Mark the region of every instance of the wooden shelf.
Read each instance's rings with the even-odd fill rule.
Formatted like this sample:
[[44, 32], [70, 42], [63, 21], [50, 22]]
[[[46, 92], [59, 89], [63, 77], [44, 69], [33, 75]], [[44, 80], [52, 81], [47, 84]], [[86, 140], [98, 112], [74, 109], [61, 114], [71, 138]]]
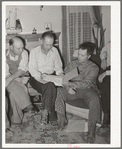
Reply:
[[[33, 46], [38, 46], [40, 43], [42, 34], [40, 33], [38, 34], [8, 34], [6, 37], [6, 42], [8, 47], [9, 40], [15, 36], [19, 36], [23, 38], [23, 40], [24, 38], [26, 43], [26, 47], [28, 50], [32, 50], [31, 49], [35, 47]], [[55, 45], [58, 49], [59, 47], [59, 37], [61, 33], [60, 32], [56, 32], [55, 34], [54, 47]]]

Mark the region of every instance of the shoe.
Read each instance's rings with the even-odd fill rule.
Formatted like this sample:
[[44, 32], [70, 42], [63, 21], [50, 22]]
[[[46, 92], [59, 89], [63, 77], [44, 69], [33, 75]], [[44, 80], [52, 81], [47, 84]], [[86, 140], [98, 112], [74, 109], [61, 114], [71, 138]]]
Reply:
[[87, 143], [91, 143], [90, 144], [95, 142], [95, 136], [96, 126], [96, 122], [93, 122], [89, 124], [88, 129], [88, 134]]
[[65, 130], [66, 125], [67, 127], [68, 121], [64, 115], [59, 113], [57, 113], [58, 117], [58, 121], [59, 129], [63, 130], [64, 128]]
[[32, 105], [27, 106], [23, 111], [23, 114], [22, 123], [26, 123], [29, 119], [31, 116], [35, 115], [35, 110]]
[[110, 124], [110, 118], [109, 113], [104, 113], [104, 116], [101, 128], [104, 128], [109, 126]]
[[49, 125], [53, 127], [58, 127], [58, 122], [56, 121], [49, 121]]
[[23, 110], [24, 113], [29, 113], [30, 116], [35, 114], [35, 110], [33, 106], [31, 105], [30, 105], [25, 108]]
[[68, 120], [64, 118], [63, 118], [61, 122], [60, 128], [61, 130], [65, 129], [68, 124]]
[[48, 118], [49, 122], [49, 125], [52, 127], [58, 127], [57, 114], [55, 111], [50, 112], [52, 113], [49, 112], [49, 118], [48, 116], [49, 120]]
[[14, 134], [13, 130], [12, 130], [9, 128], [7, 128], [6, 131], [6, 136], [8, 137], [12, 137]]
[[111, 126], [108, 124], [102, 124], [100, 128], [109, 128]]
[[93, 144], [95, 141], [95, 137], [91, 136], [93, 137], [89, 136], [87, 139], [87, 143], [89, 144]]

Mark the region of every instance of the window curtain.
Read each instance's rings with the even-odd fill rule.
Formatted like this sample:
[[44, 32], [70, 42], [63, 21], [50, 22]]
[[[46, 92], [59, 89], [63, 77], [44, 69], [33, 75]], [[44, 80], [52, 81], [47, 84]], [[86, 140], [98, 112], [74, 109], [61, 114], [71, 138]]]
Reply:
[[91, 6], [91, 17], [93, 26], [98, 27], [98, 29], [101, 25], [101, 7], [99, 6]]
[[70, 61], [74, 59], [73, 54], [75, 49], [77, 49], [79, 44], [82, 40], [81, 35], [82, 32], [81, 27], [81, 16], [80, 7], [76, 6], [68, 6], [67, 9], [67, 32], [68, 42], [68, 46], [67, 46], [69, 51], [68, 52], [68, 61]]
[[92, 35], [92, 25], [90, 17], [89, 8], [88, 6], [67, 6], [67, 23], [66, 21], [67, 25], [67, 48], [68, 52], [67, 54], [68, 62], [69, 62], [75, 59], [73, 56], [74, 50], [76, 50], [82, 42], [89, 41], [91, 41]]
[[66, 64], [74, 59], [73, 54], [75, 49], [77, 49], [80, 43], [87, 41], [95, 42], [97, 51], [96, 49], [97, 55], [99, 52], [101, 47], [103, 47], [104, 43], [104, 32], [102, 24], [102, 18], [101, 7], [99, 6], [62, 6], [62, 51], [64, 60], [66, 66]]
[[96, 44], [96, 54], [98, 54], [99, 56], [100, 52], [104, 46], [105, 43], [104, 38], [104, 33], [106, 29], [103, 29], [102, 19], [101, 6], [91, 6], [90, 9], [90, 14], [92, 22], [92, 32], [95, 44]]

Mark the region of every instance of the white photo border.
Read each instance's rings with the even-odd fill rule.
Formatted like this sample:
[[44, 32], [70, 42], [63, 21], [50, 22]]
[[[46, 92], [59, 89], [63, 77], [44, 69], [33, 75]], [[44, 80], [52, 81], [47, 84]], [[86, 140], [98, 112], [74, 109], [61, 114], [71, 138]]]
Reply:
[[36, 1], [3, 1], [2, 4], [2, 54], [2, 147], [7, 148], [19, 148], [17, 147], [26, 148], [50, 148], [54, 148], [58, 147], [65, 148], [69, 146], [66, 144], [6, 144], [5, 141], [5, 91], [5, 52], [4, 50], [6, 46], [5, 44], [6, 42], [5, 25], [5, 21], [6, 5], [74, 5], [90, 5], [102, 5], [111, 6], [111, 73], [111, 116], [112, 114], [111, 123], [111, 139], [110, 137], [111, 143], [109, 144], [72, 144], [72, 147], [76, 146], [81, 147], [87, 147], [96, 148], [107, 147], [105, 148], [114, 147], [120, 147], [121, 143], [121, 93], [121, 87], [120, 72], [121, 60], [120, 62], [121, 55], [121, 51], [120, 49], [121, 45], [120, 36], [121, 32], [120, 27], [120, 1], [40, 1], [42, 2]]

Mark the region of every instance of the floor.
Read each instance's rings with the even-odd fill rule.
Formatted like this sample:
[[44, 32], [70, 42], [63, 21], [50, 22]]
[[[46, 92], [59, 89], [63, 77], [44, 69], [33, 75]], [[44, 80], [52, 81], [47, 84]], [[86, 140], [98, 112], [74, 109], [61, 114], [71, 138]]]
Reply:
[[[41, 118], [40, 113], [38, 113], [31, 117], [30, 117], [29, 121], [25, 123], [21, 124], [12, 124], [12, 129], [14, 130], [14, 134], [13, 136], [9, 135], [6, 135], [6, 143], [14, 144], [18, 143], [35, 144], [74, 144], [86, 144], [87, 134], [87, 132], [66, 132], [64, 129], [63, 131], [56, 129], [58, 128], [53, 128], [49, 125], [41, 125]], [[95, 144], [110, 144], [110, 128], [101, 128], [101, 129], [97, 127], [96, 134], [96, 139]], [[83, 118], [81, 118], [75, 115], [68, 113], [67, 114], [67, 118], [70, 120], [83, 120]]]

